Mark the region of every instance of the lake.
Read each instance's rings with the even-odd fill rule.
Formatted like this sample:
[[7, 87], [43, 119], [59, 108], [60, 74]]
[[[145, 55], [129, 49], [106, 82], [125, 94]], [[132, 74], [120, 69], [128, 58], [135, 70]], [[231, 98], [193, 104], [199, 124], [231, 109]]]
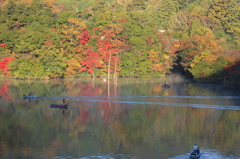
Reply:
[[[183, 79], [177, 76], [164, 78], [120, 78], [116, 80], [112, 79], [108, 81], [101, 78], [79, 78], [44, 80], [32, 80], [0, 79], [0, 158], [22, 158], [26, 159], [39, 158], [45, 158], [62, 159], [66, 158], [97, 159], [188, 159], [194, 144], [198, 145], [202, 154], [201, 159], [207, 158], [224, 159], [240, 158], [240, 102], [239, 91], [229, 90], [225, 89], [220, 85], [194, 83]], [[68, 105], [67, 109], [59, 108], [51, 108], [49, 104], [61, 104], [63, 97]], [[171, 86], [169, 89], [161, 87], [164, 82], [168, 82]], [[23, 99], [23, 94], [28, 95], [31, 91], [32, 99]]]

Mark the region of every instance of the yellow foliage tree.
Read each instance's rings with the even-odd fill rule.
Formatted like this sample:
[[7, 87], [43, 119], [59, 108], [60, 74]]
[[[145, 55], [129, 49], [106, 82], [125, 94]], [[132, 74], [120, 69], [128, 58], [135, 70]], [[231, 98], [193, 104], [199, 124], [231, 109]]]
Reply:
[[215, 38], [211, 30], [209, 30], [206, 34], [202, 36], [203, 35], [196, 35], [190, 38], [191, 43], [195, 46], [194, 47], [198, 48], [199, 50], [204, 51], [208, 50], [212, 52], [216, 52], [220, 50], [221, 50], [221, 46], [219, 45], [217, 40]]
[[228, 7], [228, 5], [230, 0], [214, 0], [213, 4], [210, 8], [209, 10], [208, 17], [209, 17], [214, 20], [217, 24], [221, 24], [225, 23], [227, 19], [226, 18], [226, 17], [228, 10], [229, 5]]
[[81, 64], [80, 63], [77, 59], [73, 58], [72, 58], [68, 60], [67, 63], [67, 67], [64, 74], [67, 76], [76, 74], [76, 70], [80, 69], [81, 68]]
[[154, 51], [154, 49], [151, 49], [148, 54], [148, 56], [149, 60], [153, 62], [154, 63], [161, 61], [159, 59], [159, 55], [158, 51]]
[[62, 25], [62, 33], [64, 34], [64, 38], [70, 41], [70, 43], [77, 42], [79, 42], [75, 40], [79, 40], [78, 36], [81, 32], [82, 30], [86, 28], [86, 24], [84, 22], [80, 22], [79, 19], [75, 18], [72, 18], [68, 19], [68, 21], [69, 25]]
[[193, 43], [201, 52], [197, 54], [191, 62], [190, 65], [192, 67], [194, 67], [196, 63], [200, 62], [201, 61], [205, 61], [209, 63], [211, 63], [215, 62], [217, 58], [218, 58], [221, 51], [221, 47], [218, 43], [218, 42], [213, 35], [211, 30], [209, 30], [204, 36], [196, 35], [193, 38]]
[[203, 59], [211, 54], [211, 52], [207, 50], [208, 51], [204, 51], [196, 55], [192, 61], [191, 60], [190, 67], [193, 68], [198, 62], [203, 61]]

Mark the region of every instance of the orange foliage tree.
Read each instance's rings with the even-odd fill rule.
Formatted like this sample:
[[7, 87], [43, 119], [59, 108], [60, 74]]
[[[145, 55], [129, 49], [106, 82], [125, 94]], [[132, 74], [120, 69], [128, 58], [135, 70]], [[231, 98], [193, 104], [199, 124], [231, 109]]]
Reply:
[[216, 72], [215, 68], [209, 66], [212, 65], [217, 62], [217, 61], [221, 54], [222, 49], [218, 42], [215, 38], [211, 31], [210, 30], [204, 35], [199, 35], [197, 34], [192, 37], [188, 38], [187, 42], [183, 42], [180, 46], [177, 51], [180, 58], [180, 65], [186, 70], [184, 71], [189, 71], [194, 77], [195, 79], [209, 76], [212, 74], [216, 73]]

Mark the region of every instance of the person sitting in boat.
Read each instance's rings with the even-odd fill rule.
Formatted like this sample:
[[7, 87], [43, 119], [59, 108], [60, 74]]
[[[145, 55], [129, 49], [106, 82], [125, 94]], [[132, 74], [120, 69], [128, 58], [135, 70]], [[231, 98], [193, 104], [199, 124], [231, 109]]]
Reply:
[[167, 87], [166, 88], [170, 87], [169, 83], [165, 83], [161, 86], [163, 87]]
[[190, 155], [190, 159], [195, 158], [199, 158], [200, 157], [200, 153], [199, 148], [196, 144], [193, 146], [193, 150]]
[[65, 98], [63, 98], [62, 101], [63, 104], [65, 104]]

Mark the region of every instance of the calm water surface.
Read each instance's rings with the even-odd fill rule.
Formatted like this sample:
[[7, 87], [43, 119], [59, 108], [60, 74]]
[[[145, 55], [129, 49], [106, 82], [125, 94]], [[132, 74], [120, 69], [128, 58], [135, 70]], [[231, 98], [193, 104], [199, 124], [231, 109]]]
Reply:
[[[220, 86], [208, 84], [195, 84], [176, 77], [167, 79], [142, 79], [124, 78], [108, 82], [101, 79], [75, 79], [41, 80], [14, 80], [0, 79], [0, 158], [21, 158], [25, 159], [40, 158], [51, 158], [56, 159], [60, 158], [103, 159], [188, 159], [193, 145], [198, 144], [203, 158], [225, 159], [240, 158], [240, 102], [239, 91], [225, 90]], [[50, 104], [54, 103], [60, 104], [63, 97], [69, 105], [68, 109], [50, 108]], [[164, 89], [161, 85], [167, 80], [171, 85], [171, 89]], [[23, 94], [29, 94], [30, 91], [34, 97], [31, 99], [23, 99]]]

